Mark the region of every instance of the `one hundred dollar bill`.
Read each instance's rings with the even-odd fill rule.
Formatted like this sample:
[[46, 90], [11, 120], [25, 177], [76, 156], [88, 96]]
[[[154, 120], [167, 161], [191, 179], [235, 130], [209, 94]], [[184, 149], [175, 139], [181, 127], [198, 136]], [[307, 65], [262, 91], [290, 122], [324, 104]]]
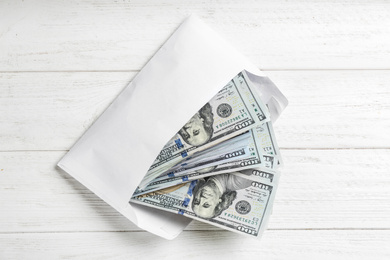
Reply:
[[[190, 160], [187, 160], [173, 167], [160, 176], [153, 180], [154, 181], [165, 179], [176, 176], [181, 176], [194, 171], [200, 170], [211, 167], [216, 165], [239, 160], [249, 160], [255, 159], [260, 162], [262, 157], [260, 144], [260, 140], [256, 136], [256, 135], [252, 128], [252, 130], [233, 138], [223, 142], [214, 147], [220, 147], [217, 151], [212, 148], [203, 151], [200, 160], [198, 155]], [[230, 154], [235, 155], [231, 152], [233, 152], [240, 148], [247, 148], [249, 152], [244, 156], [229, 156]], [[216, 157], [217, 155], [220, 159], [218, 163], [214, 163], [213, 157]]]
[[244, 133], [225, 141], [210, 148], [196, 153], [192, 156], [186, 157], [186, 159], [179, 164], [175, 166], [168, 171], [152, 180], [152, 182], [145, 186], [141, 188], [141, 184], [137, 188], [137, 193], [142, 192], [140, 191], [150, 190], [150, 186], [158, 180], [168, 179], [175, 176], [174, 171], [179, 175], [186, 170], [186, 167], [193, 169], [197, 169], [204, 168], [213, 167], [216, 165], [221, 164], [239, 159], [246, 158], [250, 158], [253, 153], [249, 145], [252, 141], [252, 137], [250, 131]]
[[259, 237], [265, 229], [269, 216], [272, 211], [272, 207], [275, 194], [274, 184], [266, 184], [249, 179], [247, 176], [239, 173], [232, 174], [223, 174], [175, 186], [165, 189], [135, 197], [129, 201], [151, 207], [179, 214], [235, 232], [253, 237]]
[[[144, 178], [141, 182], [140, 187], [145, 186], [153, 179], [176, 164], [181, 162], [184, 158], [193, 154], [198, 151], [204, 150], [217, 144], [240, 134], [260, 124], [268, 119], [266, 114], [261, 122], [259, 116], [256, 110], [253, 106], [253, 100], [261, 101], [259, 97], [254, 96], [254, 92], [249, 91], [249, 85], [242, 84], [238, 85], [233, 79], [194, 115], [179, 131], [164, 147], [151, 166]], [[249, 96], [252, 96], [252, 102], [249, 101]]]
[[255, 112], [260, 122], [263, 123], [270, 121], [270, 116], [269, 111], [265, 104], [264, 102], [263, 104], [261, 97], [261, 93], [259, 93], [259, 89], [255, 87], [249, 78], [246, 72], [242, 70], [233, 80], [234, 84], [243, 90], [242, 91], [242, 92], [250, 103], [253, 111]]
[[193, 164], [185, 165], [180, 167], [166, 176], [160, 178], [154, 179], [156, 180], [170, 178], [170, 176], [174, 176], [175, 173], [180, 176], [190, 171], [202, 170], [203, 169], [213, 167], [219, 164], [226, 163], [233, 161], [250, 157], [249, 147], [245, 146], [244, 147], [240, 147], [221, 153], [217, 153], [219, 154], [211, 156], [204, 160], [196, 162]]
[[[269, 152], [264, 154], [263, 150], [269, 151], [268, 146], [264, 148], [264, 145], [268, 145], [267, 140], [272, 140], [270, 137], [266, 136], [267, 134], [263, 127], [257, 127], [250, 130], [249, 152], [250, 151], [252, 156], [245, 158], [241, 158], [227, 162], [219, 164], [220, 165], [213, 170], [214, 174], [218, 174], [242, 170], [256, 167], [274, 169], [276, 168], [276, 164], [275, 155]], [[172, 177], [176, 177], [185, 175], [188, 173], [194, 173], [195, 169], [191, 169], [189, 166], [185, 171], [175, 171], [175, 169], [169, 169], [165, 174], [160, 177], [153, 180], [153, 182], [165, 179]], [[202, 169], [198, 167], [197, 171], [201, 171]], [[208, 166], [203, 168], [209, 168]], [[224, 143], [219, 144], [223, 145]]]
[[[135, 194], [142, 194], [176, 185], [207, 176], [238, 171], [255, 168], [264, 172], [271, 172], [270, 169], [275, 169], [277, 160], [274, 155], [262, 154], [263, 149], [262, 142], [264, 143], [264, 139], [270, 139], [264, 137], [265, 133], [263, 128], [256, 127], [250, 130], [250, 139], [248, 144], [250, 153], [250, 156], [249, 156], [222, 161], [220, 163], [208, 164], [199, 164], [195, 166], [190, 164], [183, 167], [173, 168], [169, 170], [164, 174], [152, 180], [147, 186], [137, 189]], [[219, 146], [223, 145], [222, 142]]]
[[272, 184], [276, 183], [279, 179], [280, 172], [275, 170], [260, 168], [251, 168], [253, 169], [240, 170], [239, 172], [242, 174], [246, 175], [249, 179], [263, 183], [268, 184]]
[[[247, 158], [251, 158], [253, 155], [250, 145], [252, 141], [252, 132], [246, 132], [246, 133], [226, 141], [223, 143], [230, 143], [226, 146], [216, 145], [223, 148], [223, 150], [219, 149], [215, 150], [216, 146], [202, 152], [209, 151], [199, 160], [196, 156], [189, 160], [187, 160], [176, 168], [172, 168], [169, 173], [163, 175], [155, 179], [145, 187], [138, 187], [134, 194], [142, 194], [159, 189], [175, 185], [182, 182], [178, 180], [186, 181], [187, 177], [179, 178], [174, 175], [182, 176], [186, 172], [186, 167], [190, 168], [192, 172], [201, 173], [206, 173], [211, 172], [206, 169], [212, 169], [219, 165], [230, 161], [234, 161]], [[202, 177], [197, 175], [197, 179]]]
[[[215, 167], [211, 167], [208, 169], [204, 169], [197, 171], [191, 173], [183, 176], [179, 176], [158, 180], [152, 182], [143, 189], [137, 188], [133, 195], [133, 197], [156, 191], [174, 186], [181, 184], [208, 177], [217, 175], [223, 173], [214, 171]], [[266, 184], [273, 184], [278, 178], [279, 172], [270, 169], [262, 168], [253, 168], [247, 169], [238, 171], [238, 172], [247, 176], [247, 178], [256, 181]], [[231, 173], [234, 171], [229, 171], [226, 173]]]
[[204, 162], [209, 161], [214, 157], [219, 157], [219, 155], [231, 152], [239, 148], [245, 148], [249, 147], [249, 143], [251, 142], [251, 135], [249, 131], [227, 140], [212, 147], [202, 151], [198, 152], [191, 156], [187, 157], [181, 162], [159, 176], [165, 176], [168, 172], [172, 172], [176, 170], [180, 171], [184, 167], [192, 167], [200, 163], [204, 163]]
[[256, 127], [256, 131], [258, 132], [261, 144], [263, 154], [273, 156], [276, 162], [272, 162], [272, 169], [275, 169], [281, 166], [282, 162], [282, 158], [280, 155], [279, 147], [278, 146], [273, 128], [272, 122], [270, 121], [268, 122], [267, 122], [262, 125]]

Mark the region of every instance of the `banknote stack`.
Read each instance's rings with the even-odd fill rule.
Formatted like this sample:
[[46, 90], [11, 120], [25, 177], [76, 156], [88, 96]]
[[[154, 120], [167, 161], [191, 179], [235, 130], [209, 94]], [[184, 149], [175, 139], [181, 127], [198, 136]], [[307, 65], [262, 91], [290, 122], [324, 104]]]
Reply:
[[271, 213], [280, 173], [278, 169], [283, 163], [275, 137], [269, 111], [266, 104], [261, 99], [262, 95], [257, 86], [251, 82], [246, 72], [244, 71], [238, 74], [192, 117], [162, 149], [131, 198], [130, 202], [144, 205], [179, 214], [229, 230], [257, 238], [262, 234]]

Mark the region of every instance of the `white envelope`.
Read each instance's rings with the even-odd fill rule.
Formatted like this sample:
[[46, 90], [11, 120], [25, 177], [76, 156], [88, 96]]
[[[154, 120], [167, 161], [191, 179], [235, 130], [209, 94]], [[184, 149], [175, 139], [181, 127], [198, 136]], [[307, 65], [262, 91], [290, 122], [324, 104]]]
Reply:
[[190, 16], [184, 22], [100, 117], [77, 142], [57, 165], [63, 169], [139, 227], [167, 239], [175, 238], [191, 220], [182, 216], [129, 203], [130, 197], [165, 143], [207, 102], [240, 71], [245, 70], [251, 73], [250, 78], [262, 91], [264, 100], [269, 106], [272, 119], [275, 121], [287, 104], [287, 100], [276, 87], [261, 71], [227, 43], [195, 16]]

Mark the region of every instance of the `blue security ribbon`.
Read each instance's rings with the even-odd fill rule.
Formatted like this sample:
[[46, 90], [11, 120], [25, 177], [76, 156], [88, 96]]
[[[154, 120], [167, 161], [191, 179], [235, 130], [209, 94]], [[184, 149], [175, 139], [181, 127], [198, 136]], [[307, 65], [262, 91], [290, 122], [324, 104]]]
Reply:
[[189, 187], [187, 194], [190, 196], [192, 196], [194, 187], [196, 186], [197, 182], [197, 180], [193, 180], [195, 181], [192, 181]]
[[184, 207], [187, 207], [190, 201], [190, 197], [189, 199], [188, 197], [184, 199], [183, 204]]
[[[197, 180], [195, 180], [191, 182], [187, 192], [188, 197], [184, 198], [184, 200], [182, 204], [182, 206], [187, 207], [189, 204], [190, 203], [193, 192], [193, 190], [197, 183]], [[180, 210], [179, 213], [180, 215]]]
[[185, 147], [184, 146], [181, 141], [180, 139], [176, 139], [175, 142], [177, 146], [178, 149], [183, 148], [181, 147]]

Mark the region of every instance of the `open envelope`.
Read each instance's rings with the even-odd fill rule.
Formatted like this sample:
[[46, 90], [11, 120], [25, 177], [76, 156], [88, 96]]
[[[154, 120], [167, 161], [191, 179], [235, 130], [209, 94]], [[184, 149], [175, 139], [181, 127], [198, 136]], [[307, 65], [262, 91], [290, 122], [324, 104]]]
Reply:
[[271, 81], [254, 65], [246, 59], [195, 16], [190, 16], [176, 31], [101, 116], [79, 140], [57, 165], [64, 170], [134, 223], [141, 228], [167, 239], [172, 239], [180, 233], [191, 220], [182, 216], [134, 204], [129, 203], [130, 198], [150, 166], [165, 144], [188, 120], [224, 86], [242, 70], [246, 70], [254, 84], [260, 88], [263, 101], [268, 105], [273, 122], [287, 105], [287, 100]]

